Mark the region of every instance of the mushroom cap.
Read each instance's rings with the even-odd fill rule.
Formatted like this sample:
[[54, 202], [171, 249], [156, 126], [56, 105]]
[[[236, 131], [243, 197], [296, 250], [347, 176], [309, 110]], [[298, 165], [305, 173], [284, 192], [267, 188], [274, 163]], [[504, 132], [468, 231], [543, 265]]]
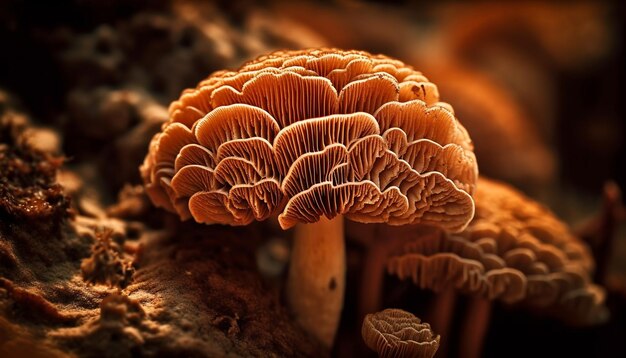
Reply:
[[245, 64], [237, 71], [222, 71], [214, 73], [195, 88], [184, 91], [180, 99], [171, 104], [169, 120], [151, 142], [149, 152], [140, 170], [149, 196], [155, 205], [177, 213], [184, 219], [193, 218], [196, 222], [242, 225], [278, 214], [280, 225], [286, 229], [298, 223], [314, 223], [323, 215], [331, 219], [338, 214], [359, 222], [384, 222], [394, 225], [417, 223], [435, 225], [450, 231], [462, 231], [474, 214], [473, 193], [478, 171], [471, 140], [448, 104], [439, 102], [437, 88], [420, 73], [399, 61], [380, 55], [333, 49], [314, 49], [298, 51], [279, 51]]
[[480, 295], [489, 299], [499, 299], [508, 303], [520, 302], [536, 308], [544, 308], [576, 324], [589, 324], [601, 322], [608, 317], [604, 303], [605, 291], [591, 282], [591, 274], [595, 266], [589, 248], [546, 208], [507, 185], [480, 177], [474, 197], [476, 201], [476, 216], [463, 232], [455, 234], [442, 234], [434, 239], [414, 241], [404, 246], [401, 251], [393, 255], [388, 262], [388, 272], [404, 279], [412, 279], [416, 285], [437, 291], [452, 286], [464, 293]]
[[429, 358], [433, 357], [439, 347], [440, 339], [439, 335], [435, 336], [428, 323], [422, 323], [420, 319], [408, 312], [398, 309], [385, 309], [384, 311], [366, 315], [362, 327], [362, 336], [367, 346], [378, 353], [380, 357], [412, 357]]

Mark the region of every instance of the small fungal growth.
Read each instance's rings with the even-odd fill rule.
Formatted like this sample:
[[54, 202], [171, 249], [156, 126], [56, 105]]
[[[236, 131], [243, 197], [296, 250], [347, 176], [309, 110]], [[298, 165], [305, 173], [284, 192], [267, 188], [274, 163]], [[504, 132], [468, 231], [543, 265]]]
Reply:
[[323, 49], [298, 51], [278, 51], [246, 64], [237, 71], [217, 71], [193, 89], [186, 90], [170, 107], [170, 119], [152, 140], [148, 154], [140, 170], [149, 196], [155, 205], [179, 214], [181, 218], [209, 224], [244, 225], [276, 215], [283, 230], [296, 226], [287, 289], [288, 301], [299, 323], [328, 346], [332, 344], [341, 311], [345, 281], [345, 258], [342, 217], [365, 223], [387, 223], [391, 225], [418, 224], [434, 225], [453, 232], [462, 231], [474, 215], [474, 204], [472, 198], [478, 171], [471, 140], [448, 104], [439, 102], [437, 88], [419, 72], [397, 60], [364, 52]]
[[81, 271], [84, 280], [90, 283], [106, 284], [110, 286], [116, 286], [124, 288], [129, 284], [135, 271], [130, 260], [124, 258], [122, 250], [119, 246], [113, 239], [113, 230], [109, 228], [106, 228], [95, 231], [95, 235], [96, 241], [92, 248], [92, 255], [88, 258], [84, 259], [81, 264]]
[[430, 358], [434, 356], [439, 347], [440, 341], [440, 335], [435, 336], [428, 323], [422, 323], [421, 320], [410, 313], [399, 309], [387, 309], [373, 314], [368, 314], [365, 318], [362, 327], [362, 336], [367, 346], [371, 349], [378, 353], [379, 357], [401, 357]]

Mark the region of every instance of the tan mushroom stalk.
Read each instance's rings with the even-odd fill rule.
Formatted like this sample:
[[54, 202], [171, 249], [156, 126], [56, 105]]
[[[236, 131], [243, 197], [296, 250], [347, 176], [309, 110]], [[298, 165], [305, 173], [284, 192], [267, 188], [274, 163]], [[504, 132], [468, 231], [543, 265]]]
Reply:
[[343, 230], [343, 217], [338, 217], [331, 219], [321, 218], [317, 223], [309, 224], [298, 224], [295, 229], [293, 245], [287, 284], [287, 301], [294, 312], [305, 312], [298, 317], [299, 324], [310, 332], [316, 332], [317, 337], [328, 346], [332, 343], [338, 326], [342, 308], [345, 286], [345, 250]]
[[473, 217], [474, 205], [471, 197], [477, 178], [477, 166], [468, 134], [455, 118], [450, 106], [439, 102], [436, 87], [420, 73], [396, 60], [363, 52], [323, 49], [277, 52], [247, 63], [237, 71], [216, 72], [170, 106], [170, 120], [154, 138], [141, 170], [147, 192], [154, 204], [179, 214], [181, 218], [209, 224], [243, 225], [277, 215], [282, 229], [295, 227], [293, 252], [287, 287], [288, 300], [298, 322], [328, 347], [332, 345], [342, 306], [345, 283], [345, 259], [343, 237], [343, 218], [366, 223], [387, 223], [391, 225], [418, 224], [433, 225], [452, 232], [462, 230]]

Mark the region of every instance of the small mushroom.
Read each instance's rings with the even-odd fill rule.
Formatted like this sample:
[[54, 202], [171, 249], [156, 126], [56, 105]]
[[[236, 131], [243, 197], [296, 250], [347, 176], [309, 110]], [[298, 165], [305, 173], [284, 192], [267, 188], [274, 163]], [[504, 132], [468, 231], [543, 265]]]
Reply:
[[435, 336], [428, 323], [422, 323], [421, 320], [410, 313], [399, 309], [387, 309], [373, 314], [368, 314], [363, 321], [362, 330], [362, 336], [367, 346], [378, 353], [379, 357], [409, 357], [430, 358], [434, 356], [440, 344], [440, 335]]
[[147, 193], [154, 204], [179, 214], [181, 218], [209, 224], [244, 225], [276, 216], [283, 230], [296, 226], [287, 286], [287, 298], [298, 322], [328, 347], [332, 344], [342, 308], [345, 283], [345, 265], [343, 217], [363, 223], [418, 224], [433, 225], [452, 232], [463, 230], [473, 216], [474, 206], [471, 196], [477, 179], [477, 167], [470, 138], [447, 104], [438, 103], [437, 88], [420, 73], [394, 59], [364, 52], [322, 49], [298, 51], [278, 51], [246, 64], [237, 71], [222, 71], [213, 74], [194, 89], [187, 90], [170, 107], [170, 119], [153, 139], [141, 171]]

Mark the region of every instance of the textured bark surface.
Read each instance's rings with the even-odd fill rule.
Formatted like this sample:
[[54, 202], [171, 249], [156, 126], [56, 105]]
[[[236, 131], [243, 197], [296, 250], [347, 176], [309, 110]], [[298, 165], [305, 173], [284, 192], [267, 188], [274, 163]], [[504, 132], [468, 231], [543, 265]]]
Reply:
[[257, 270], [255, 253], [266, 229], [260, 226], [238, 229], [217, 226], [181, 225], [167, 216], [157, 230], [129, 217], [143, 218], [162, 215], [142, 202], [146, 200], [140, 190], [132, 192], [111, 208], [110, 213], [126, 218], [92, 217], [72, 214], [69, 208], [70, 200], [56, 181], [56, 170], [63, 160], [31, 147], [24, 136], [27, 121], [17, 122], [4, 112], [0, 129], [0, 168], [3, 174], [0, 185], [3, 194], [0, 207], [0, 353], [4, 356], [99, 356], [122, 357], [156, 355], [219, 356], [323, 356], [327, 353], [296, 326], [281, 303], [278, 289], [265, 284]]

